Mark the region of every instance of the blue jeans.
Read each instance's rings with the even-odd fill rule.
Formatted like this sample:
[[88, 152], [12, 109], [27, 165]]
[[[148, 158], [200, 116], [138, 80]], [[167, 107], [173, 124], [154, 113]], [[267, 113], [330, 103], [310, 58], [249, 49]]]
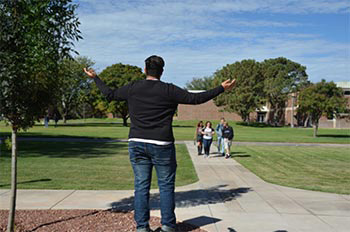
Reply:
[[149, 200], [150, 195], [149, 193], [152, 175], [152, 169], [154, 165], [157, 174], [159, 190], [160, 190], [160, 199], [161, 221], [162, 225], [176, 229], [176, 219], [174, 211], [175, 209], [175, 180], [177, 163], [176, 162], [176, 153], [174, 144], [166, 145], [158, 145], [147, 143], [129, 141], [129, 150], [130, 160], [134, 174], [134, 187], [135, 191], [134, 206], [135, 213], [134, 217], [137, 224], [137, 229], [145, 228], [149, 228], [150, 211]]
[[222, 154], [223, 153], [225, 152], [224, 142], [224, 138], [220, 136], [218, 136], [217, 139], [218, 152]]
[[209, 156], [211, 143], [212, 143], [212, 139], [203, 139], [203, 141], [204, 151], [205, 155]]

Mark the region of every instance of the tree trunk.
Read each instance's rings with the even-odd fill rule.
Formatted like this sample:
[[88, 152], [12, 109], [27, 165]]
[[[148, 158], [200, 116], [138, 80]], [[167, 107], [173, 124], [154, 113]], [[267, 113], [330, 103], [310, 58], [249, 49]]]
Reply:
[[275, 107], [271, 106], [270, 111], [268, 111], [267, 116], [267, 123], [270, 125], [274, 125], [275, 123], [275, 112], [276, 114], [275, 110]]
[[123, 117], [123, 126], [128, 126], [127, 121], [128, 118], [124, 116]]
[[308, 115], [305, 121], [304, 125], [305, 129], [307, 127], [309, 127], [310, 123], [311, 117]]
[[318, 127], [318, 122], [314, 124], [314, 128], [313, 137], [316, 138], [317, 137]]
[[63, 122], [65, 125], [67, 121], [66, 117], [66, 113], [65, 112], [62, 116], [63, 120]]
[[10, 204], [8, 220], [7, 232], [13, 232], [14, 230], [15, 213], [16, 205], [17, 182], [17, 129], [14, 127], [12, 127], [12, 149], [11, 170], [11, 185], [10, 200]]
[[239, 113], [238, 113], [241, 118], [242, 119], [245, 124], [247, 120], [247, 119], [245, 114], [241, 112]]

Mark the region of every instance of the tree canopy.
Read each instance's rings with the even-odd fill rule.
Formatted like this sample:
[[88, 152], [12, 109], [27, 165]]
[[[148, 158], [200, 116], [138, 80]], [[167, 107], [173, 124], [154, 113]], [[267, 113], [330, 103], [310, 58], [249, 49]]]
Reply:
[[63, 58], [69, 57], [72, 50], [73, 41], [81, 38], [78, 28], [79, 22], [74, 12], [77, 6], [69, 0], [2, 0], [0, 4], [0, 104], [0, 111], [4, 118], [12, 125], [12, 140], [11, 185], [10, 208], [9, 212], [8, 229], [9, 232], [14, 231], [14, 221], [16, 201], [17, 179], [17, 131], [21, 129], [26, 129], [34, 125], [34, 122], [40, 118], [45, 112], [49, 105], [54, 99], [54, 94], [57, 89], [58, 83], [58, 64]]
[[58, 63], [65, 57], [69, 57], [72, 50], [72, 41], [80, 39], [80, 33], [78, 29], [79, 23], [78, 19], [74, 13], [77, 5], [71, 4], [71, 0], [45, 0], [11, 1], [7, 0], [0, 3], [0, 26], [1, 30], [0, 37], [0, 111], [15, 129], [26, 129], [34, 124], [35, 120], [39, 119], [45, 112], [48, 106], [53, 100], [52, 94], [56, 89], [58, 82]]
[[[142, 73], [142, 69], [136, 66], [122, 64], [118, 63], [119, 64], [114, 64], [104, 69], [99, 75], [99, 76], [110, 88], [114, 89], [128, 84], [133, 81], [144, 79], [145, 75]], [[123, 125], [127, 127], [127, 120], [129, 117], [127, 102], [123, 101], [114, 101], [108, 102], [101, 94], [95, 85], [93, 93], [96, 97], [94, 104], [96, 108], [103, 112], [117, 114], [123, 118]]]
[[263, 60], [261, 67], [264, 78], [264, 85], [263, 89], [266, 100], [269, 103], [270, 113], [268, 116], [268, 123], [273, 124], [283, 124], [284, 116], [284, 112], [285, 104], [288, 98], [288, 94], [299, 89], [304, 86], [308, 83], [308, 76], [306, 72], [306, 67], [299, 64], [288, 59], [283, 57], [278, 58]]
[[55, 105], [63, 118], [64, 122], [66, 122], [67, 117], [69, 114], [73, 114], [73, 109], [88, 102], [89, 95], [91, 86], [91, 80], [87, 79], [84, 73], [82, 72], [83, 68], [90, 67], [94, 65], [93, 61], [86, 57], [79, 57], [79, 56], [73, 59], [67, 58], [62, 60], [59, 65], [59, 77], [58, 79], [59, 83], [58, 92]]
[[202, 78], [193, 78], [192, 81], [187, 82], [185, 86], [185, 89], [188, 90], [208, 90], [212, 88], [213, 86], [213, 77], [204, 77]]
[[233, 91], [225, 92], [217, 97], [214, 101], [217, 106], [224, 106], [224, 110], [230, 112], [235, 112], [240, 115], [243, 121], [249, 122], [249, 114], [262, 106], [264, 102], [263, 99], [263, 76], [261, 72], [261, 64], [253, 60], [242, 60], [242, 61], [227, 65], [220, 70], [217, 71], [214, 75], [214, 84], [218, 85], [225, 80], [232, 78], [236, 78], [236, 85]]
[[299, 106], [298, 108], [298, 112], [305, 113], [311, 116], [312, 121], [314, 128], [314, 137], [316, 137], [319, 123], [319, 120], [323, 114], [324, 115], [332, 116], [344, 111], [346, 107], [346, 100], [343, 96], [343, 92], [341, 88], [337, 87], [334, 82], [327, 82], [323, 79], [320, 83], [312, 84], [301, 91], [298, 98], [298, 102]]

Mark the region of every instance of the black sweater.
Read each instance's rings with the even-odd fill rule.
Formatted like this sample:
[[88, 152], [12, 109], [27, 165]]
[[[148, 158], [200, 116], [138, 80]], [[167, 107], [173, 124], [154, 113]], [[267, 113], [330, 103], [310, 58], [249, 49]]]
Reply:
[[222, 135], [223, 133], [223, 138], [229, 138], [227, 139], [232, 140], [234, 136], [234, 132], [232, 127], [230, 126], [226, 127], [224, 127], [223, 130]]
[[94, 80], [97, 86], [109, 101], [115, 100], [119, 101], [126, 100], [128, 105], [131, 123], [129, 135], [129, 138], [138, 138], [173, 142], [174, 138], [172, 128], [172, 124], [173, 116], [177, 108], [178, 104], [201, 104], [217, 96], [225, 90], [221, 85], [211, 90], [199, 93], [191, 93], [172, 84], [166, 83], [156, 80], [141, 80], [132, 82], [127, 85], [121, 87], [113, 90], [104, 84], [105, 83], [96, 76]]

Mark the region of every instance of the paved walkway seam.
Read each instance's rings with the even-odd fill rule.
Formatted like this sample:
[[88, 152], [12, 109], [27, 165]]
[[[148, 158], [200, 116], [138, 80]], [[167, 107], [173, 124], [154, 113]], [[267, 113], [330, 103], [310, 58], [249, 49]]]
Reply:
[[57, 202], [52, 206], [48, 209], [52, 209], [56, 206], [62, 202], [78, 190], [74, 190], [62, 199]]

